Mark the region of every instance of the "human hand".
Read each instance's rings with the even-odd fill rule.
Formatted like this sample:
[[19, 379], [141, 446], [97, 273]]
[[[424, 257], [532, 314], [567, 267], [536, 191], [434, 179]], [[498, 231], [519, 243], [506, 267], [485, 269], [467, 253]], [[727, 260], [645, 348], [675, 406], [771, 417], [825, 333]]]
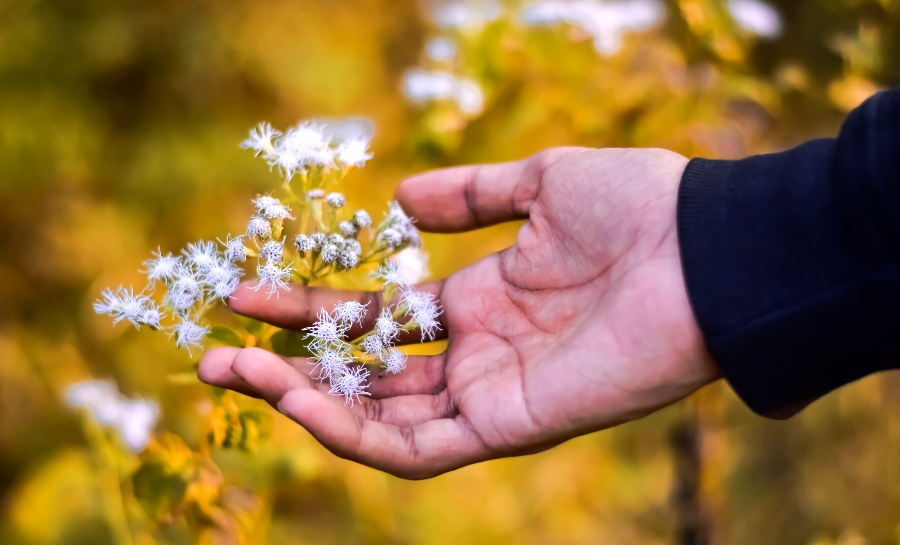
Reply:
[[[482, 460], [539, 452], [574, 437], [639, 418], [684, 397], [718, 377], [689, 306], [682, 275], [675, 220], [677, 190], [687, 159], [665, 150], [554, 148], [514, 163], [458, 167], [430, 172], [403, 181], [396, 191], [397, 199], [422, 231], [459, 232], [514, 219], [528, 219], [519, 231], [516, 244], [442, 280], [416, 288], [435, 294], [444, 308], [441, 338], [449, 339], [446, 352], [433, 356], [411, 356], [403, 374], [370, 377], [370, 397], [352, 406], [327, 393], [328, 386], [309, 377], [313, 366], [304, 358], [284, 358], [257, 348], [217, 348], [205, 354], [198, 373], [202, 381], [263, 398], [298, 423], [335, 454], [409, 479], [427, 478]], [[348, 335], [370, 329], [381, 308], [380, 293], [352, 292], [297, 286], [277, 299], [269, 299], [244, 284], [229, 302], [234, 311], [286, 328], [299, 329], [313, 324], [317, 310], [354, 298], [369, 304], [367, 320]]]

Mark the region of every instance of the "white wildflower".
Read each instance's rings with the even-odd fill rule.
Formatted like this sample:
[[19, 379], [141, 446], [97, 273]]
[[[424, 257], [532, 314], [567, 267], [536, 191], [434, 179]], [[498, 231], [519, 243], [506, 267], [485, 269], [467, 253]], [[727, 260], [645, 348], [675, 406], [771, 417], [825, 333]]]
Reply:
[[290, 130], [275, 142], [274, 153], [268, 156], [270, 164], [279, 167], [286, 178], [290, 180], [296, 173], [306, 169], [310, 164], [317, 164], [330, 167], [333, 163], [333, 152], [329, 147], [329, 140], [323, 135], [323, 127], [309, 122], [305, 122]]
[[327, 236], [327, 242], [336, 246], [340, 249], [342, 249], [345, 243], [345, 239], [340, 235], [336, 233], [333, 233]]
[[349, 251], [353, 253], [357, 256], [361, 256], [362, 250], [361, 245], [358, 240], [352, 239], [346, 241], [345, 246], [345, 251]]
[[339, 221], [338, 227], [344, 237], [351, 238], [355, 237], [359, 232], [359, 228], [353, 223], [349, 221]]
[[360, 229], [370, 227], [372, 222], [371, 218], [368, 213], [364, 210], [357, 210], [354, 214], [352, 222]]
[[229, 234], [229, 236], [224, 244], [226, 248], [224, 254], [225, 258], [229, 261], [233, 263], [245, 261], [247, 257], [247, 251], [244, 245], [243, 234], [232, 238]]
[[403, 306], [405, 306], [407, 315], [411, 316], [411, 320], [418, 326], [421, 332], [421, 338], [424, 343], [426, 338], [433, 341], [436, 330], [441, 330], [437, 317], [442, 313], [439, 307], [435, 302], [433, 295], [427, 293], [410, 290], [406, 290], [403, 295]]
[[209, 332], [211, 328], [201, 326], [187, 319], [183, 319], [183, 321], [172, 326], [173, 333], [176, 335], [176, 346], [186, 348], [190, 351], [190, 346], [194, 346], [201, 347], [200, 343]]
[[340, 144], [337, 148], [336, 153], [339, 161], [348, 166], [352, 166], [363, 167], [368, 159], [372, 159], [372, 154], [366, 153], [370, 142], [366, 139], [360, 138], [354, 138]]
[[150, 281], [160, 280], [167, 282], [175, 277], [176, 271], [181, 262], [181, 257], [175, 257], [170, 253], [164, 257], [159, 250], [152, 253], [157, 258], [143, 262], [149, 268], [145, 271]]
[[140, 316], [139, 321], [143, 324], [158, 328], [161, 324], [160, 323], [165, 314], [153, 301], [149, 301], [147, 306], [144, 310], [142, 315]]
[[284, 253], [284, 246], [285, 238], [280, 241], [272, 240], [273, 241], [266, 242], [260, 252], [260, 258], [264, 259], [270, 262], [278, 263], [282, 261]]
[[419, 283], [430, 274], [428, 267], [428, 254], [424, 253], [418, 248], [410, 248], [405, 249], [392, 257], [389, 261], [397, 264], [399, 274], [412, 284]]
[[263, 195], [265, 196], [260, 196], [252, 201], [256, 209], [256, 213], [260, 213], [268, 208], [274, 206], [278, 206], [282, 204], [279, 199], [272, 197], [268, 195]]
[[345, 302], [339, 302], [335, 309], [334, 313], [338, 319], [346, 324], [350, 324], [358, 322], [361, 326], [363, 318], [365, 318], [368, 304], [364, 305], [357, 301], [349, 301]]
[[321, 199], [325, 197], [325, 192], [321, 189], [313, 189], [308, 192], [306, 196], [307, 200]]
[[188, 244], [188, 248], [182, 252], [186, 255], [186, 261], [194, 265], [199, 271], [203, 271], [207, 270], [215, 265], [218, 259], [218, 254], [216, 246], [213, 242], [201, 240], [193, 244]]
[[320, 355], [316, 357], [313, 370], [319, 369], [319, 374], [313, 378], [320, 380], [327, 378], [331, 380], [337, 379], [342, 375], [350, 371], [348, 364], [352, 363], [353, 359], [344, 351], [327, 348]]
[[238, 278], [243, 274], [241, 270], [234, 266], [232, 262], [226, 259], [218, 259], [215, 265], [203, 273], [200, 280], [201, 284], [206, 287], [211, 287], [221, 282], [229, 282], [233, 279]]
[[299, 234], [295, 239], [295, 246], [297, 250], [302, 256], [316, 248], [315, 247], [315, 243], [311, 237], [303, 234]]
[[291, 214], [291, 209], [285, 205], [279, 204], [274, 204], [267, 207], [260, 212], [262, 216], [267, 219], [278, 219], [282, 220], [287, 219], [295, 219]]
[[336, 378], [332, 379], [330, 393], [344, 396], [347, 403], [353, 404], [354, 400], [359, 401], [359, 395], [370, 395], [365, 391], [368, 386], [365, 382], [370, 372], [363, 366], [361, 365], [354, 368], [350, 368], [343, 374]]
[[374, 357], [381, 357], [384, 350], [384, 344], [380, 336], [376, 334], [372, 335], [369, 335], [365, 337], [362, 343], [363, 349], [370, 355]]
[[386, 246], [392, 248], [400, 246], [403, 242], [403, 236], [400, 231], [393, 228], [386, 228], [379, 236], [379, 240]]
[[200, 282], [193, 272], [186, 267], [181, 267], [178, 272], [178, 276], [167, 293], [166, 298], [174, 307], [177, 311], [182, 312], [191, 307], [200, 298], [202, 291]]
[[341, 251], [336, 245], [329, 243], [325, 243], [321, 251], [321, 258], [324, 263], [333, 263], [339, 260]]
[[218, 282], [211, 288], [211, 292], [214, 299], [219, 298], [224, 299], [231, 296], [239, 284], [239, 278], [236, 277]]
[[309, 346], [315, 351], [321, 351], [341, 345], [343, 341], [343, 337], [349, 327], [349, 324], [342, 322], [335, 316], [321, 309], [318, 315], [318, 320], [310, 327], [304, 328], [313, 338]]
[[401, 351], [395, 348], [391, 348], [386, 351], [386, 353], [381, 357], [387, 372], [396, 374], [402, 372], [406, 367], [407, 355]]
[[393, 285], [400, 288], [405, 288], [411, 285], [409, 280], [402, 274], [399, 263], [394, 261], [389, 261], [382, 265], [381, 265], [373, 275], [376, 278], [382, 280], [383, 285]]
[[358, 259], [357, 254], [351, 251], [346, 250], [339, 252], [338, 260], [337, 262], [345, 269], [352, 269], [356, 267], [358, 263]]
[[252, 217], [248, 223], [246, 235], [250, 237], [258, 237], [263, 239], [271, 237], [271, 224], [267, 219], [260, 217]]
[[389, 307], [385, 307], [382, 311], [381, 315], [376, 319], [375, 329], [377, 334], [381, 337], [382, 342], [387, 346], [391, 346], [399, 333], [401, 325], [393, 320], [392, 312]]
[[125, 319], [133, 323], [136, 327], [140, 327], [139, 320], [150, 301], [148, 297], [142, 294], [134, 295], [133, 288], [127, 289], [120, 287], [115, 293], [111, 290], [107, 288], [102, 294], [104, 300], [99, 300], [94, 304], [94, 308], [97, 313], [108, 314], [115, 318], [113, 322], [114, 325]]
[[258, 290], [265, 286], [267, 292], [270, 297], [273, 294], [278, 295], [278, 290], [282, 289], [290, 291], [288, 284], [293, 269], [289, 266], [282, 266], [274, 262], [267, 262], [265, 265], [261, 264], [258, 266], [257, 271], [259, 281], [256, 287], [251, 289]]
[[310, 239], [313, 243], [313, 250], [320, 250], [325, 243], [326, 239], [326, 235], [320, 232], [316, 232], [309, 235]]
[[334, 192], [327, 195], [325, 199], [329, 206], [333, 208], [338, 208], [343, 207], [346, 203], [346, 198], [340, 193]]
[[261, 152], [267, 155], [273, 151], [272, 139], [281, 135], [281, 132], [274, 130], [269, 123], [260, 123], [257, 128], [251, 129], [249, 138], [241, 143], [241, 147], [255, 150], [257, 157]]
[[70, 406], [87, 408], [94, 419], [99, 423], [117, 429], [126, 447], [133, 452], [141, 452], [147, 445], [159, 413], [157, 405], [151, 401], [127, 399], [119, 394], [115, 385], [109, 382], [92, 380], [73, 384], [66, 389], [66, 400]]

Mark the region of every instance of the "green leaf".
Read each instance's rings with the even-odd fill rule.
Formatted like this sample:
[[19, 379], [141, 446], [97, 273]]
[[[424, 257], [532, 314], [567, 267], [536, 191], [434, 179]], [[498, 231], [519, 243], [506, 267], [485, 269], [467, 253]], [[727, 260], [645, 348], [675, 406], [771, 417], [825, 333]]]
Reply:
[[261, 332], [266, 324], [265, 323], [245, 316], [235, 315], [235, 317], [239, 324], [249, 333], [255, 336], [259, 336]]
[[188, 483], [181, 475], [173, 473], [163, 464], [156, 461], [152, 461], [143, 464], [133, 476], [133, 485], [134, 495], [148, 516], [155, 520], [159, 519], [180, 503], [184, 498]]
[[246, 346], [244, 341], [237, 333], [230, 329], [222, 326], [213, 326], [207, 337], [216, 341], [225, 346], [230, 346], [242, 348]]
[[291, 357], [311, 357], [314, 355], [307, 346], [308, 342], [306, 339], [307, 335], [303, 333], [287, 330], [281, 330], [272, 335], [271, 340], [272, 350], [279, 355]]

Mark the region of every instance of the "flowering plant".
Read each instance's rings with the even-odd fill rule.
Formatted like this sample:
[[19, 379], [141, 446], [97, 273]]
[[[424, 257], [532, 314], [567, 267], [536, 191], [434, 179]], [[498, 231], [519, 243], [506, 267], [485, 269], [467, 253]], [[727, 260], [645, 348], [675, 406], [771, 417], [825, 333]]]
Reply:
[[[178, 347], [198, 347], [209, 334], [221, 342], [245, 347], [250, 330], [238, 334], [222, 326], [209, 326], [209, 312], [232, 296], [245, 272], [239, 264], [256, 258], [257, 283], [250, 289], [265, 290], [269, 297], [289, 289], [292, 281], [307, 285], [331, 275], [363, 267], [377, 268], [372, 276], [382, 281], [386, 303], [400, 295], [397, 305], [385, 307], [375, 320], [375, 328], [353, 340], [344, 338], [353, 323], [362, 324], [369, 307], [357, 301], [340, 302], [333, 310], [321, 309], [316, 323], [307, 329], [308, 348], [319, 379], [330, 381], [332, 394], [344, 396], [349, 404], [366, 393], [367, 365], [380, 365], [387, 373], [400, 373], [405, 367], [406, 355], [393, 346], [399, 332], [419, 329], [422, 339], [434, 337], [440, 311], [432, 295], [414, 290], [399, 263], [388, 259], [406, 249], [418, 253], [421, 244], [418, 230], [397, 203], [391, 203], [383, 221], [373, 228], [371, 216], [363, 209], [349, 214], [345, 196], [333, 190], [353, 167], [363, 167], [372, 156], [368, 151], [369, 140], [357, 136], [335, 144], [326, 134], [324, 126], [306, 121], [282, 134], [266, 122], [253, 129], [241, 146], [254, 151], [284, 176], [282, 198], [266, 194], [253, 199], [254, 211], [243, 234], [215, 242], [202, 240], [188, 245], [178, 256], [157, 251], [147, 263], [148, 288], [136, 294], [133, 288], [107, 289], [93, 307], [97, 312], [112, 315], [115, 324], [123, 320], [171, 333]], [[289, 221], [296, 221], [297, 233], [291, 233], [293, 244], [287, 244]]]

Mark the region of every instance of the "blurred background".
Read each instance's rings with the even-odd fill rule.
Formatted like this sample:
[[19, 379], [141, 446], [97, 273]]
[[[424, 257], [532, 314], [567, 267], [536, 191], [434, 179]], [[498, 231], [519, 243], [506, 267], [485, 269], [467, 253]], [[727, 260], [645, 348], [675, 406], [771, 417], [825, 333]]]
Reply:
[[[403, 481], [332, 456], [300, 429], [261, 403], [242, 398], [234, 401], [242, 410], [268, 414], [268, 440], [208, 453], [215, 466], [186, 463], [201, 446], [212, 388], [189, 381], [193, 359], [159, 334], [111, 324], [90, 308], [103, 287], [144, 283], [137, 271], [152, 249], [175, 250], [198, 238], [242, 231], [254, 195], [277, 188], [279, 178], [239, 145], [251, 127], [264, 119], [283, 129], [304, 119], [360, 117], [372, 124], [374, 161], [346, 178], [349, 202], [379, 215], [399, 179], [416, 172], [448, 165], [513, 160], [556, 145], [663, 147], [692, 157], [731, 158], [785, 149], [810, 138], [833, 136], [847, 112], [873, 93], [900, 81], [900, 0], [551, 0], [539, 3], [512, 1], [308, 0], [202, 1], [0, 0], [0, 248], [0, 544], [265, 543], [278, 544], [413, 543], [845, 545], [900, 544], [900, 373], [871, 376], [819, 401], [787, 423], [756, 417], [721, 383], [640, 421], [577, 439], [542, 454], [485, 463], [420, 483]], [[159, 409], [156, 437], [168, 448], [136, 454], [115, 441], [116, 435], [64, 401], [68, 385], [95, 378], [113, 380], [126, 399], [146, 399]], [[509, 224], [459, 236], [424, 235], [433, 277], [442, 277], [514, 242], [517, 225]], [[143, 472], [154, 455], [158, 467], [192, 467], [191, 479], [169, 481], [175, 473]], [[197, 497], [218, 508], [206, 513]]]

